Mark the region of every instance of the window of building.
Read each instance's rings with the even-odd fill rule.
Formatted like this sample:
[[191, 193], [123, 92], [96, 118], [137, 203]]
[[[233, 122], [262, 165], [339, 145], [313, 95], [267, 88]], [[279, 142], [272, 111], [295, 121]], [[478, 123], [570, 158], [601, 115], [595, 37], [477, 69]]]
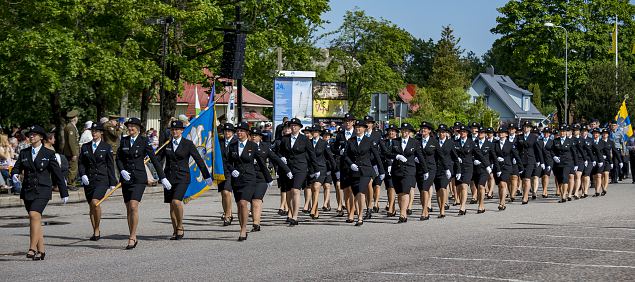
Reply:
[[529, 111], [530, 107], [530, 101], [529, 97], [523, 97], [523, 110], [525, 111]]

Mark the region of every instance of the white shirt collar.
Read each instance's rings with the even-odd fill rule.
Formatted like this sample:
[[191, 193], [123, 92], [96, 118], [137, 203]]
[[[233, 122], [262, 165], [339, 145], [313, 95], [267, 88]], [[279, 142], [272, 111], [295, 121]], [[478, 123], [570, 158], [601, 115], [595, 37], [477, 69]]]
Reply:
[[35, 150], [35, 154], [37, 155], [42, 147], [44, 145], [40, 144], [38, 147], [34, 147], [30, 146], [33, 147], [31, 148]]
[[178, 139], [174, 139], [174, 137], [172, 141], [174, 142], [175, 140], [177, 143], [178, 144], [182, 143], [181, 142], [182, 137], [181, 135]]
[[300, 135], [299, 133], [296, 135], [291, 134], [291, 138], [293, 139], [297, 139]]
[[425, 141], [427, 144], [428, 140], [429, 142], [430, 136], [426, 136], [428, 137], [422, 137], [422, 141]]
[[93, 139], [92, 143], [95, 144], [96, 147], [98, 147], [101, 141], [101, 139], [97, 141], [94, 141]]

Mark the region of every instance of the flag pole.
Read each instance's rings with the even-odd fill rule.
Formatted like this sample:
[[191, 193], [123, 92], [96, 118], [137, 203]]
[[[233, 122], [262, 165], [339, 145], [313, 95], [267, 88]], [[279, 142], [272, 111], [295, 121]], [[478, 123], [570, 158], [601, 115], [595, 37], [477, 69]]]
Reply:
[[[112, 195], [117, 189], [121, 188], [122, 182], [120, 182], [114, 187], [116, 188], [110, 189], [110, 190], [103, 198], [96, 203], [96, 206], [98, 206], [104, 201]], [[170, 140], [167, 140], [162, 146], [155, 151], [155, 155], [159, 153], [159, 151], [163, 149], [166, 145], [170, 143]], [[151, 159], [146, 157], [144, 161], [144, 164], [147, 164], [150, 160]]]

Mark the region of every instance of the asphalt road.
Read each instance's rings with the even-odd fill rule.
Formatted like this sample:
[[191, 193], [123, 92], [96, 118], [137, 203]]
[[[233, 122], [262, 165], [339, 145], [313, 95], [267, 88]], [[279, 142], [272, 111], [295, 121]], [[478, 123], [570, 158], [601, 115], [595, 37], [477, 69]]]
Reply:
[[452, 208], [445, 219], [436, 219], [437, 210], [431, 214], [431, 220], [424, 222], [418, 220], [419, 208], [406, 224], [396, 224], [397, 218], [386, 218], [384, 210], [360, 227], [345, 223], [343, 218], [334, 217], [335, 211], [323, 213], [318, 221], [303, 215], [298, 227], [286, 227], [283, 217], [277, 215], [278, 194], [274, 188], [267, 196], [262, 232], [250, 233], [247, 242], [237, 242], [238, 226], [221, 227], [219, 198], [214, 191], [186, 205], [185, 240], [169, 241], [172, 232], [166, 205], [159, 193], [145, 198], [141, 205], [139, 244], [133, 251], [125, 251], [127, 232], [124, 206], [120, 197], [105, 201], [101, 241], [90, 242], [91, 229], [86, 204], [49, 205], [45, 211], [46, 260], [41, 262], [28, 261], [24, 256], [28, 246], [28, 228], [24, 208], [1, 208], [0, 223], [0, 273], [3, 281], [34, 280], [144, 280], [173, 281], [180, 280], [231, 281], [276, 280], [397, 280], [468, 281], [483, 280], [506, 281], [599, 281], [635, 280], [635, 184], [613, 184], [606, 196], [558, 204], [556, 197], [535, 200], [522, 207], [519, 202], [509, 203], [506, 211], [498, 212], [494, 200], [489, 200], [486, 214], [476, 214], [477, 205], [470, 205], [466, 216], [458, 217], [456, 208]]

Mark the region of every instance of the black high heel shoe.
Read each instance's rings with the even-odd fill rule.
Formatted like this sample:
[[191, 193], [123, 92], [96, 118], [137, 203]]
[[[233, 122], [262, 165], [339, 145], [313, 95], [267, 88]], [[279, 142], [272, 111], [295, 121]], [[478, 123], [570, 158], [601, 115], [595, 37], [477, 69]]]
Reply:
[[421, 216], [420, 219], [422, 221], [429, 220], [430, 218], [429, 214], [428, 216]]
[[45, 259], [45, 253], [43, 252], [36, 252], [33, 257], [32, 259], [35, 261], [40, 261]]
[[240, 236], [239, 235], [238, 241], [241, 242], [239, 241], [243, 241], [247, 240], [248, 233], [247, 235], [246, 233], [244, 237]]
[[348, 223], [352, 223], [355, 221], [352, 219], [346, 219], [346, 221], [344, 222]]
[[362, 226], [364, 222], [363, 221], [359, 221], [359, 219], [355, 224], [355, 226]]
[[336, 217], [343, 217], [344, 215], [344, 211], [342, 210], [337, 210], [336, 213], [337, 211]]
[[252, 228], [251, 232], [257, 232], [261, 230], [261, 226], [258, 224], [254, 224]]
[[477, 200], [475, 199], [471, 199], [469, 203], [470, 204], [476, 204], [477, 202]]
[[100, 239], [100, 235], [94, 235], [90, 237], [89, 240], [92, 241], [99, 241]]
[[310, 212], [310, 210], [306, 209], [302, 209], [301, 212], [305, 214], [309, 214]]
[[[176, 240], [180, 240], [183, 239], [184, 235], [184, 229], [177, 229], [176, 237], [175, 235]], [[182, 231], [183, 232], [182, 234], [178, 234], [178, 231]]]
[[132, 245], [128, 244], [125, 249], [128, 250], [130, 250], [136, 248], [137, 244], [138, 244], [138, 240], [134, 239], [130, 239], [129, 237], [128, 241], [134, 241], [134, 244]]
[[372, 212], [374, 213], [378, 213], [380, 210], [381, 209], [377, 206], [376, 206], [372, 208]]
[[482, 210], [477, 210], [477, 214], [481, 214], [486, 212], [485, 211], [484, 209]]
[[319, 216], [314, 214], [311, 214], [311, 218], [314, 220], [320, 219], [319, 218]]
[[601, 196], [605, 196], [607, 193], [608, 192], [604, 191], [601, 193]]
[[522, 201], [522, 203], [520, 204], [524, 205], [528, 204], [528, 201]]
[[[27, 251], [26, 258], [28, 258], [33, 259], [35, 255], [37, 252], [36, 250], [30, 249]], [[30, 253], [33, 252], [32, 254]]]
[[458, 214], [459, 216], [464, 215], [466, 215], [466, 211], [462, 210], [459, 210]]
[[398, 222], [396, 223], [403, 223], [407, 222], [407, 217], [401, 217], [400, 215]]
[[441, 214], [436, 217], [438, 218], [444, 218], [447, 216], [445, 214]]
[[393, 213], [387, 212], [387, 217], [394, 217], [396, 214], [396, 212], [391, 212]]
[[501, 211], [506, 209], [506, 206], [502, 205], [499, 205], [498, 207], [498, 211], [499, 209]]
[[412, 209], [407, 209], [407, 215], [412, 215], [413, 212]]

